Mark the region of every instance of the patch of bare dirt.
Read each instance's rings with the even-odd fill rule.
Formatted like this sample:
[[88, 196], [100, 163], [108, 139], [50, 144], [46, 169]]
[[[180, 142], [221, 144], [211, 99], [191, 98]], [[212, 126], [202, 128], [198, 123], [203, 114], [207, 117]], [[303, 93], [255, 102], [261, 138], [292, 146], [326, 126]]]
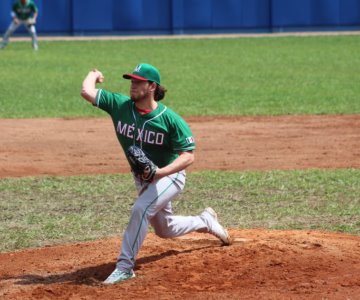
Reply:
[[[194, 133], [197, 143], [196, 160], [190, 171], [207, 169], [216, 170], [277, 170], [319, 168], [360, 168], [360, 115], [347, 115], [345, 116], [287, 116], [277, 117], [191, 118], [187, 119]], [[24, 176], [97, 174], [129, 172], [128, 164], [118, 143], [112, 123], [109, 118], [90, 118], [88, 119], [24, 119], [20, 120], [0, 119], [0, 177], [19, 177]]]

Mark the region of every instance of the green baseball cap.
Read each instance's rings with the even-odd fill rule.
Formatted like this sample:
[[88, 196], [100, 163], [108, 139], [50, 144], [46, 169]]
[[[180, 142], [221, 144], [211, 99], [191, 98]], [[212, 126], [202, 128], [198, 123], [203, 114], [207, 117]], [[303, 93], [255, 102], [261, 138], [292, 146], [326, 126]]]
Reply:
[[131, 74], [125, 74], [124, 73], [123, 78], [128, 79], [135, 79], [145, 81], [149, 81], [156, 82], [159, 86], [160, 84], [160, 74], [157, 68], [149, 64], [143, 63], [139, 63], [135, 68]]

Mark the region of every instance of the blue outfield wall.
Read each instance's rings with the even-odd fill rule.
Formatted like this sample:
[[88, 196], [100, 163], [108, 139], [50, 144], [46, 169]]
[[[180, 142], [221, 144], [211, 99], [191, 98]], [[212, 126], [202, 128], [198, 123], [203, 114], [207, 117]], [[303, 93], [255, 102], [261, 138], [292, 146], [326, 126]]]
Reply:
[[272, 28], [307, 27], [334, 27], [351, 26], [355, 27], [360, 25], [360, 0], [273, 0], [271, 4], [272, 6]]
[[[360, 28], [360, 0], [101, 0], [34, 0], [39, 8], [39, 15], [37, 29], [40, 34], [102, 34], [145, 34], [150, 33], [175, 34], [199, 32], [245, 32], [256, 31], [260, 32], [289, 31], [296, 29], [310, 30], [315, 28], [324, 30], [328, 28], [341, 30], [345, 28]], [[10, 12], [13, 0], [1, 0], [0, 7], [0, 31], [4, 32], [11, 21]], [[20, 32], [25, 32], [23, 28]]]

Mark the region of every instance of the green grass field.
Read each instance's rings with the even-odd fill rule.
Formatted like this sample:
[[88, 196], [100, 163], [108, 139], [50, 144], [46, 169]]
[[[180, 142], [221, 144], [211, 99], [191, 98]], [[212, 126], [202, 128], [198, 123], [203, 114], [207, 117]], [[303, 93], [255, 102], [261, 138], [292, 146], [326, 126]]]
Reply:
[[[103, 88], [127, 93], [130, 83], [122, 79], [122, 74], [131, 71], [138, 62], [148, 62], [158, 66], [162, 73], [163, 83], [169, 90], [165, 103], [184, 116], [213, 115], [351, 114], [360, 114], [360, 74], [360, 36], [335, 36], [331, 37], [304, 37], [162, 40], [41, 42], [39, 52], [32, 52], [29, 42], [17, 42], [0, 52], [0, 118], [74, 117], [85, 116], [106, 116], [102, 112], [92, 107], [79, 97], [81, 82], [89, 70], [95, 67], [103, 71], [106, 78]], [[360, 235], [360, 171], [352, 169], [334, 170], [283, 171], [263, 172], [201, 172], [191, 173], [184, 192], [174, 204], [177, 214], [198, 214], [205, 206], [211, 206], [218, 210], [226, 226], [239, 228], [308, 229], [330, 230]], [[98, 176], [9, 178], [0, 180], [0, 252], [49, 244], [96, 239], [121, 233], [127, 223], [135, 192], [130, 175]]]
[[[192, 215], [198, 214], [206, 207], [210, 205], [219, 212], [224, 225], [234, 228], [306, 229], [319, 229], [345, 232], [360, 235], [360, 202], [359, 198], [360, 182], [360, 170], [340, 170], [248, 172], [197, 172], [189, 174], [187, 186], [177, 201], [173, 202], [175, 212], [179, 214]], [[136, 195], [131, 175], [114, 175], [63, 177], [49, 177], [13, 179], [4, 179], [0, 181], [0, 236], [2, 241], [0, 251], [9, 251], [14, 249], [83, 240], [88, 240], [121, 234], [127, 223], [130, 213], [131, 205]]]
[[40, 43], [40, 51], [32, 52], [30, 42], [14, 42], [0, 52], [0, 87], [1, 91], [0, 106], [0, 118], [102, 116], [101, 112], [93, 109], [82, 100], [79, 95], [81, 83], [89, 70], [96, 67], [104, 73], [106, 80], [102, 87], [109, 90], [127, 93], [129, 89], [129, 82], [122, 79], [123, 73], [132, 71], [138, 62], [148, 62], [158, 67], [162, 74], [163, 84], [168, 90], [166, 104], [184, 116], [207, 115], [273, 115], [296, 114], [347, 114], [360, 112], [360, 72], [360, 36], [325, 36], [321, 37], [238, 38], [217, 39], [135, 40], [101, 41], [45, 41]]

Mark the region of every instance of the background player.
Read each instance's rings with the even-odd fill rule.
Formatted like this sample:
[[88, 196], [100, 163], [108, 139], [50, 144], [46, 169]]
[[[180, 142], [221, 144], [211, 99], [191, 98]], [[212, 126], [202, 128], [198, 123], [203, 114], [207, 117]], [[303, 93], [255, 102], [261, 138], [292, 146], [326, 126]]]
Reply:
[[32, 39], [32, 46], [34, 50], [38, 50], [38, 46], [36, 30], [35, 26], [38, 15], [38, 9], [35, 3], [31, 0], [19, 0], [14, 3], [12, 9], [11, 15], [12, 17], [12, 21], [4, 35], [2, 43], [0, 45], [0, 49], [5, 48], [9, 42], [9, 38], [20, 25], [24, 25], [27, 29]]
[[194, 156], [195, 142], [188, 124], [177, 114], [158, 101], [163, 99], [166, 91], [164, 87], [160, 85], [160, 72], [150, 64], [139, 64], [131, 74], [124, 74], [123, 78], [131, 80], [130, 97], [125, 95], [96, 88], [96, 84], [104, 81], [104, 75], [96, 69], [88, 73], [82, 84], [81, 96], [110, 115], [112, 119], [118, 140], [125, 152], [130, 146], [135, 145], [141, 148], [146, 154], [158, 167], [153, 181], [149, 183], [145, 182], [139, 177], [134, 176], [135, 184], [138, 191], [138, 196], [133, 206], [130, 219], [124, 234], [120, 254], [117, 261], [116, 268], [104, 282], [106, 284], [112, 284], [135, 277], [134, 269], [136, 257], [148, 231], [148, 225], [151, 224], [156, 234], [163, 238], [174, 238], [195, 231], [213, 234], [226, 245], [230, 245], [230, 238], [227, 231], [218, 223], [215, 211], [211, 208], [206, 208], [199, 216], [177, 216], [173, 215], [171, 202], [184, 188], [186, 176], [185, 169], [194, 162]]

